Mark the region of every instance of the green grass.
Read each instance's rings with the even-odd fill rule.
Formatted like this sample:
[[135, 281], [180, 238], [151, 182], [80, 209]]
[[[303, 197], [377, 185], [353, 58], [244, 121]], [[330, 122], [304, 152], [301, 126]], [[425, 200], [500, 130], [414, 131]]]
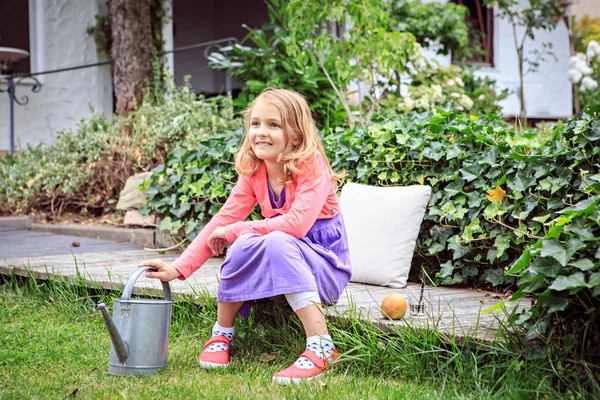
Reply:
[[[6, 276], [0, 289], [0, 399], [64, 398], [75, 391], [75, 398], [103, 399], [184, 398], [281, 399], [301, 398], [330, 399], [362, 398], [375, 399], [538, 398], [545, 399], [586, 397], [585, 389], [560, 366], [553, 365], [549, 353], [521, 354], [503, 344], [484, 348], [473, 343], [461, 346], [443, 341], [437, 334], [406, 329], [392, 334], [383, 333], [377, 327], [356, 319], [332, 322], [330, 328], [343, 356], [343, 362], [323, 379], [300, 385], [283, 386], [271, 383], [272, 374], [292, 363], [304, 347], [303, 332], [297, 318], [272, 305], [264, 304], [246, 320], [237, 322], [230, 367], [225, 370], [203, 370], [197, 366], [197, 357], [216, 318], [216, 303], [208, 296], [200, 295], [196, 302], [175, 301], [170, 336], [168, 368], [155, 375], [144, 377], [121, 377], [108, 374], [109, 337], [99, 312], [93, 311], [93, 305], [101, 301], [111, 306], [114, 297], [121, 294], [88, 289], [55, 281], [38, 281]], [[275, 360], [269, 363], [258, 361], [261, 353], [275, 354]], [[557, 372], [565, 377], [558, 380]]]

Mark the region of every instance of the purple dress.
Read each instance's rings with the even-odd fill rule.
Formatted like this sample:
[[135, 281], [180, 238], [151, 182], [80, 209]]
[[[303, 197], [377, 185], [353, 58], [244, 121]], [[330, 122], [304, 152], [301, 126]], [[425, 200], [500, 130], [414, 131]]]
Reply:
[[[314, 291], [318, 292], [323, 303], [329, 305], [336, 303], [351, 277], [351, 266], [347, 238], [343, 219], [341, 213], [333, 218], [317, 220], [304, 237], [300, 239], [280, 231], [275, 231], [263, 236], [258, 234], [245, 234], [239, 237], [228, 250], [225, 260], [221, 267], [217, 301], [222, 302], [249, 301], [297, 292]], [[282, 190], [279, 201], [275, 201], [274, 194], [269, 184], [269, 192], [272, 205], [281, 209], [286, 199], [285, 189]], [[240, 313], [245, 315], [249, 310], [245, 307]]]

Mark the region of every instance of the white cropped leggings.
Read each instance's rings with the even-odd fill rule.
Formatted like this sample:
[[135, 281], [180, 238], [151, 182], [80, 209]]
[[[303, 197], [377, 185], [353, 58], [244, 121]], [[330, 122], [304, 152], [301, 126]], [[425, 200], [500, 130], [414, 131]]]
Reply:
[[285, 297], [294, 312], [310, 305], [317, 304], [321, 304], [321, 301], [318, 292], [314, 291], [315, 292], [298, 292], [287, 294], [285, 294]]

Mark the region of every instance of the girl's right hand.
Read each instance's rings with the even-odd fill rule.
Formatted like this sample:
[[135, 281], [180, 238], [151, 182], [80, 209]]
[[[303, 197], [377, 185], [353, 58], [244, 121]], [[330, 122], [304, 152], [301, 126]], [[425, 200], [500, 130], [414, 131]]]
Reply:
[[150, 260], [141, 262], [137, 267], [150, 266], [155, 267], [159, 271], [155, 271], [149, 270], [145, 271], [145, 276], [148, 278], [155, 278], [160, 280], [164, 282], [168, 282], [178, 278], [182, 275], [180, 272], [172, 266], [158, 259], [153, 259], [155, 260]]

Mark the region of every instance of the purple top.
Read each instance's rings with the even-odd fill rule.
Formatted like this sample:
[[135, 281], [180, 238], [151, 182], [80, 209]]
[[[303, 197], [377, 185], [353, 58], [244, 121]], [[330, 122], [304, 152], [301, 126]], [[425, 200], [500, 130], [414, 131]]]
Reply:
[[278, 209], [283, 207], [285, 203], [286, 199], [286, 192], [285, 187], [282, 189], [278, 201], [275, 200], [275, 195], [271, 186], [269, 182], [268, 184], [269, 194], [271, 206], [275, 209]]

